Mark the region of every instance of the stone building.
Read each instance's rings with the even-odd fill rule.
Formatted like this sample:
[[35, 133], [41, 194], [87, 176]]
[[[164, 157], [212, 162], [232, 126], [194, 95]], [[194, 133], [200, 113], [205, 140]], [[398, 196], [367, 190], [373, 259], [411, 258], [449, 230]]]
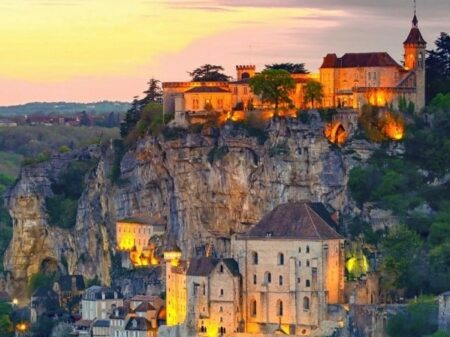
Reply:
[[188, 335], [209, 336], [243, 334], [272, 334], [276, 332], [294, 335], [310, 335], [312, 331], [320, 328], [322, 322], [333, 318], [328, 317], [328, 305], [342, 304], [344, 293], [344, 239], [335, 230], [336, 224], [321, 203], [302, 202], [284, 204], [277, 207], [246, 233], [232, 236], [231, 245], [231, 256], [227, 258], [200, 257], [182, 261], [179, 254], [170, 258], [166, 255], [167, 315], [167, 326], [184, 326]]
[[122, 266], [126, 268], [130, 268], [134, 266], [147, 266], [159, 264], [159, 260], [155, 257], [156, 244], [151, 241], [152, 239], [165, 233], [165, 222], [160, 219], [156, 219], [149, 215], [138, 215], [121, 220], [116, 223], [116, 230], [117, 246], [118, 250], [124, 252], [122, 262]]
[[[416, 111], [420, 111], [425, 105], [425, 63], [426, 43], [420, 32], [416, 15], [414, 15], [410, 32], [403, 44], [404, 52], [404, 66], [400, 65], [387, 52], [353, 53], [347, 53], [340, 57], [335, 54], [326, 55], [320, 68], [320, 75], [310, 74], [291, 74], [297, 85], [290, 95], [292, 104], [296, 109], [309, 107], [309, 102], [305, 102], [303, 91], [304, 86], [307, 81], [312, 79], [322, 82], [324, 96], [321, 105], [326, 108], [334, 108], [339, 107], [359, 109], [366, 104], [384, 107], [391, 105], [398, 108], [400, 99], [414, 103]], [[263, 105], [259, 97], [253, 94], [249, 85], [249, 80], [257, 73], [255, 65], [237, 65], [236, 70], [236, 80], [228, 82], [171, 82], [163, 83], [164, 114], [174, 114], [176, 124], [181, 125], [202, 122], [214, 111], [224, 120], [228, 119], [237, 120], [244, 118], [246, 110], [271, 108]]]
[[425, 106], [425, 63], [426, 43], [420, 32], [416, 15], [414, 15], [410, 32], [404, 43], [404, 66], [399, 65], [387, 52], [367, 53], [348, 53], [339, 58], [336, 54], [329, 54], [325, 57], [320, 70], [320, 80], [323, 86], [324, 94], [323, 107], [347, 107], [358, 109], [367, 104], [378, 106], [384, 106], [389, 105], [398, 106], [399, 100], [402, 96], [407, 101], [414, 103], [417, 112]]
[[447, 291], [438, 296], [439, 311], [438, 312], [439, 317], [438, 318], [439, 330], [450, 332], [450, 291]]
[[85, 290], [82, 299], [81, 304], [82, 320], [90, 320], [92, 321], [98, 319], [104, 320], [107, 319], [114, 309], [118, 307], [123, 306], [123, 295], [119, 292], [111, 289], [105, 288], [98, 286], [93, 286]]

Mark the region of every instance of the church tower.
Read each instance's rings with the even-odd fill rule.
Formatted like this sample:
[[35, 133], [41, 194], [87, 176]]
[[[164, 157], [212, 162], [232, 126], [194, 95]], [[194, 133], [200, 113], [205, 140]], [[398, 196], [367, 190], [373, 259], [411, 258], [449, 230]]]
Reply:
[[426, 42], [422, 36], [418, 26], [418, 21], [416, 11], [414, 11], [414, 16], [412, 22], [412, 27], [408, 36], [404, 43], [405, 58], [404, 63], [405, 70], [414, 71], [416, 79], [416, 97], [415, 101], [416, 111], [420, 111], [425, 105], [425, 64], [426, 46]]

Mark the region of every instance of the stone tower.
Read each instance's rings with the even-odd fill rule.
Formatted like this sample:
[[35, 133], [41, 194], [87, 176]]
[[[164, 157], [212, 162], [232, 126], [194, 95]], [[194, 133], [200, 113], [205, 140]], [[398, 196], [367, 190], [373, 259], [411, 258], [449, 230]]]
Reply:
[[237, 76], [237, 80], [241, 80], [250, 78], [254, 76], [256, 71], [256, 69], [255, 65], [238, 65], [236, 66]]
[[412, 71], [415, 73], [416, 81], [416, 96], [415, 101], [416, 111], [420, 111], [425, 105], [425, 64], [426, 46], [426, 42], [422, 36], [418, 26], [418, 20], [415, 12], [412, 22], [412, 27], [408, 36], [404, 43], [405, 56], [404, 65], [406, 70]]

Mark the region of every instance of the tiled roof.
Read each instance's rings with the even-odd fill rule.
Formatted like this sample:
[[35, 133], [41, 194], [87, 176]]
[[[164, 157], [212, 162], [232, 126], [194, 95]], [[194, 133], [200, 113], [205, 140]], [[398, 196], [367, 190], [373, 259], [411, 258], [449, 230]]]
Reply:
[[143, 302], [138, 306], [136, 307], [135, 312], [145, 312], [152, 311], [156, 310], [152, 304], [148, 302]]
[[384, 52], [374, 52], [372, 53], [346, 53], [340, 58], [337, 57], [336, 54], [329, 54], [325, 57], [321, 68], [342, 68], [365, 67], [401, 67], [388, 53]]
[[186, 93], [222, 93], [229, 92], [229, 91], [220, 87], [214, 86], [196, 86], [198, 87], [194, 87], [186, 91]]
[[335, 239], [342, 239], [343, 237], [334, 230], [338, 226], [332, 219], [325, 207], [322, 203], [302, 202], [282, 204], [278, 206], [268, 214], [248, 232], [243, 237], [268, 238], [291, 239], [322, 240]]

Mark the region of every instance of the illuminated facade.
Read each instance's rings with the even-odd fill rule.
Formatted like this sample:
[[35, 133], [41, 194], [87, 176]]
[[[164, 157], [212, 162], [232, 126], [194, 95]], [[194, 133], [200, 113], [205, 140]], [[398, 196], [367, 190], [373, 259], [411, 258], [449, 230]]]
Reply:
[[331, 319], [328, 315], [328, 304], [343, 304], [344, 286], [344, 239], [333, 229], [336, 225], [322, 204], [305, 202], [280, 205], [267, 215], [247, 233], [233, 236], [231, 243], [231, 258], [216, 259], [211, 257], [196, 258], [174, 264], [170, 259], [166, 259], [167, 306], [168, 310], [167, 322], [169, 326], [184, 325], [187, 336], [216, 336], [223, 335], [232, 336], [239, 333], [272, 334], [278, 331], [293, 335], [309, 335], [312, 330], [319, 329], [322, 321]]
[[[169, 114], [174, 114], [176, 124], [182, 125], [188, 123], [196, 123], [204, 121], [212, 111], [218, 113], [223, 120], [228, 119], [238, 120], [243, 119], [245, 111], [255, 108], [261, 109], [265, 107], [258, 96], [254, 95], [250, 88], [249, 81], [256, 73], [256, 67], [253, 65], [237, 65], [236, 72], [237, 80], [228, 82], [169, 82], [163, 83], [163, 91], [164, 113]], [[291, 94], [292, 103], [296, 109], [304, 107], [303, 92], [303, 88], [306, 82], [310, 79], [318, 79], [318, 77], [310, 74], [291, 74], [296, 83], [296, 87]]]
[[334, 54], [327, 54], [320, 69], [320, 80], [323, 86], [324, 94], [323, 107], [347, 107], [358, 109], [367, 104], [378, 106], [391, 106], [397, 107], [401, 97], [415, 104], [416, 111], [420, 111], [425, 105], [425, 63], [426, 43], [419, 30], [417, 18], [414, 14], [411, 31], [404, 43], [404, 66], [399, 65], [390, 55], [384, 52], [376, 53], [348, 53], [339, 58]]
[[119, 251], [128, 252], [130, 261], [133, 266], [146, 266], [159, 264], [158, 260], [155, 256], [156, 245], [150, 241], [154, 236], [162, 236], [165, 232], [165, 225], [160, 221], [147, 216], [137, 216], [130, 218], [121, 220], [116, 223], [116, 229], [117, 247]]

